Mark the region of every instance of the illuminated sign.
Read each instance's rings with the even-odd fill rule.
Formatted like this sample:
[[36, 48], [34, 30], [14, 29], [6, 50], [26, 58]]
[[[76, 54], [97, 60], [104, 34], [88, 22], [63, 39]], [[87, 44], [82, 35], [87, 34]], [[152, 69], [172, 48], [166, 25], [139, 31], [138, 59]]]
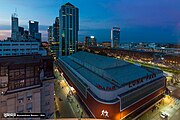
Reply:
[[112, 28], [112, 31], [120, 31], [120, 28]]
[[139, 80], [136, 80], [132, 82], [129, 83], [129, 87], [132, 87], [143, 82], [145, 80], [141, 79], [137, 79]]
[[106, 118], [109, 117], [107, 110], [102, 110], [101, 115], [102, 116]]
[[145, 80], [148, 81], [146, 80], [150, 80], [155, 77], [156, 77], [156, 74], [150, 74], [152, 75], [148, 75], [144, 77], [140, 78], [129, 83], [129, 88], [139, 84], [145, 81]]
[[90, 36], [90, 38], [96, 38], [94, 36]]
[[34, 23], [34, 21], [29, 21], [32, 23]]

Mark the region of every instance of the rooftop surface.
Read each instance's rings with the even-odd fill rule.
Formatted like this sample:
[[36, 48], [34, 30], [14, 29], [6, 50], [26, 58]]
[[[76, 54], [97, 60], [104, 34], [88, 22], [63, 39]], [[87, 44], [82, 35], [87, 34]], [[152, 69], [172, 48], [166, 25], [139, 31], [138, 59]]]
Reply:
[[78, 52], [76, 53], [71, 55], [71, 57], [77, 58], [78, 59], [86, 63], [91, 64], [91, 65], [101, 69], [105, 69], [113, 67], [122, 66], [130, 64], [131, 63], [126, 62], [122, 60], [114, 59], [113, 58], [99, 55], [86, 52]]
[[74, 5], [73, 5], [69, 2], [68, 2], [62, 6], [69, 6], [74, 7]]
[[1, 65], [6, 64], [24, 64], [35, 63], [39, 63], [41, 59], [51, 59], [51, 57], [47, 56], [42, 56], [38, 54], [36, 55], [28, 55], [14, 56], [1, 56], [0, 59], [0, 63]]
[[[121, 86], [122, 85], [130, 82], [135, 80], [146, 76], [154, 73], [155, 72], [156, 73], [155, 69], [151, 71], [146, 69], [146, 68], [135, 65], [124, 61], [109, 57], [98, 55], [86, 52], [78, 52], [69, 56], [65, 56], [61, 57], [61, 59], [74, 69], [95, 86], [99, 86], [99, 85], [105, 88], [110, 87], [108, 88], [116, 87], [116, 88]], [[90, 69], [85, 66], [85, 64], [91, 65], [92, 68], [97, 68], [97, 70], [101, 70], [98, 72], [94, 69]], [[79, 63], [76, 61], [72, 59], [74, 58], [80, 61]]]

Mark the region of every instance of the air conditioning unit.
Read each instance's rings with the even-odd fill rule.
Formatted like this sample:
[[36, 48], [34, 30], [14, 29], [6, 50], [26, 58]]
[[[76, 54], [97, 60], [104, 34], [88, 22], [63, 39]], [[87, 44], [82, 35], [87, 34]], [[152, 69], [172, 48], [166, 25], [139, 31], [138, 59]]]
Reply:
[[24, 100], [19, 100], [19, 103], [22, 103], [23, 101]]

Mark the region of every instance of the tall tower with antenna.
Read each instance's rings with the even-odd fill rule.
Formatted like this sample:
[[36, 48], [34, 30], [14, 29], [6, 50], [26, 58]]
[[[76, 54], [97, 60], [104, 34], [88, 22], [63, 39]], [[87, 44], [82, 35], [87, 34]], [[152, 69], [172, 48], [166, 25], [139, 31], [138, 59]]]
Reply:
[[18, 37], [18, 20], [17, 9], [15, 9], [15, 13], [12, 14], [11, 19], [11, 39], [14, 41], [18, 40], [17, 35]]

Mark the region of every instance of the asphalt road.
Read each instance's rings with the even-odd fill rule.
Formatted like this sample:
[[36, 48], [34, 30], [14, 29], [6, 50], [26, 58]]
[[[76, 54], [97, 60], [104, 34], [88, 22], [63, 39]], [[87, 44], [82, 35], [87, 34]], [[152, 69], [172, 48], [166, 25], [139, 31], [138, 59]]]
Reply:
[[60, 76], [59, 72], [55, 72], [55, 77], [56, 75], [57, 79], [55, 82], [55, 93], [56, 111], [59, 111], [60, 112], [60, 116], [57, 116], [57, 118], [89, 118], [89, 113], [88, 115], [86, 110], [85, 112], [84, 106], [79, 101], [77, 98], [77, 96], [74, 96], [72, 93], [70, 96], [69, 92], [71, 91], [67, 83], [66, 83], [64, 78]]
[[166, 119], [161, 118], [160, 116], [161, 112], [164, 112], [168, 114], [168, 118], [166, 120], [174, 120], [179, 120], [180, 116], [180, 100], [177, 99], [169, 96], [167, 96], [159, 103], [161, 104], [157, 104], [156, 107], [154, 107], [149, 110], [140, 117], [139, 116], [138, 120], [164, 120]]
[[76, 115], [73, 110], [69, 102], [67, 101], [66, 96], [69, 91], [67, 91], [67, 86], [62, 86], [64, 85], [60, 86], [60, 84], [59, 86], [60, 80], [56, 80], [55, 83], [55, 96], [56, 106], [57, 104], [56, 109], [57, 107], [56, 111], [57, 109], [60, 113], [60, 116], [57, 116], [57, 118], [75, 118], [76, 116]]

